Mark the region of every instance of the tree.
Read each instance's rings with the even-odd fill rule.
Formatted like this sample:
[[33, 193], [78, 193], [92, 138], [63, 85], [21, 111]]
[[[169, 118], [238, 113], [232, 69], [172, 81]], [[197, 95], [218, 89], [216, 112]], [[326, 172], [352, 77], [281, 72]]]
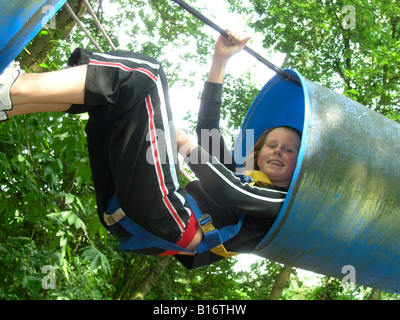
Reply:
[[[55, 48], [59, 42], [68, 38], [76, 24], [76, 23], [68, 13], [66, 10], [61, 9], [56, 16], [56, 25], [57, 29], [52, 29], [42, 30], [36, 38], [29, 44], [19, 56], [19, 60], [23, 68], [32, 72], [38, 72], [43, 71], [46, 62], [49, 57], [49, 52]], [[86, 11], [86, 7], [82, 1], [78, 0], [70, 0], [68, 3], [79, 19], [80, 17], [81, 19]], [[61, 66], [57, 66], [58, 69]]]
[[[147, 267], [145, 272], [137, 272], [138, 270], [132, 271], [131, 276], [126, 283], [121, 292], [117, 294], [117, 299], [126, 300], [144, 300], [161, 275], [167, 267], [173, 261], [171, 257], [163, 257], [159, 258], [152, 259], [154, 262]], [[135, 269], [142, 267], [140, 265], [136, 265]], [[138, 276], [142, 276], [142, 279], [138, 279]]]
[[258, 31], [265, 34], [264, 43], [265, 47], [273, 47], [278, 51], [286, 54], [286, 67], [292, 66], [298, 70], [308, 79], [332, 89], [343, 90], [343, 94], [399, 122], [399, 93], [400, 71], [399, 67], [400, 55], [399, 51], [400, 43], [400, 4], [394, 0], [366, 0], [340, 1], [326, 0], [322, 1], [262, 0], [249, 0], [253, 8], [241, 6], [242, 0], [233, 1], [233, 7], [242, 12], [253, 13], [251, 25]]
[[283, 290], [287, 285], [290, 275], [293, 269], [293, 267], [289, 266], [283, 266], [278, 275], [272, 288], [267, 300], [278, 300], [281, 298]]

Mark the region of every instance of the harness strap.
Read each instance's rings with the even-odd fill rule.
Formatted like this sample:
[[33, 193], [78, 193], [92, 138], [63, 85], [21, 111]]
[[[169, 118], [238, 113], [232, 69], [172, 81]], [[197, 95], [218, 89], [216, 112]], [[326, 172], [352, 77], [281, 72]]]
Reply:
[[[150, 248], [154, 247], [177, 252], [183, 251], [190, 253], [195, 253], [180, 246], [156, 236], [146, 230], [137, 224], [125, 214], [119, 204], [115, 194], [114, 194], [109, 202], [106, 210], [107, 212], [103, 214], [104, 219], [111, 233], [115, 235], [119, 241], [121, 249], [127, 251]], [[116, 235], [114, 231], [114, 225], [117, 223], [132, 235], [127, 237], [121, 238]]]
[[208, 246], [209, 246], [211, 252], [218, 255], [228, 258], [238, 255], [238, 253], [232, 252], [228, 252], [222, 243], [220, 239], [218, 230], [213, 226], [211, 217], [207, 214], [204, 214], [198, 221], [200, 227], [203, 233]]
[[228, 226], [220, 230], [216, 229], [212, 224], [212, 220], [209, 214], [203, 214], [193, 197], [187, 194], [187, 199], [194, 215], [204, 235], [204, 240], [198, 246], [195, 252], [192, 252], [180, 246], [158, 237], [152, 234], [138, 225], [124, 213], [119, 204], [115, 194], [110, 200], [107, 208], [107, 212], [103, 213], [104, 220], [113, 234], [113, 226], [118, 223], [133, 236], [119, 239], [121, 249], [126, 251], [156, 247], [162, 248], [171, 251], [183, 251], [191, 253], [203, 253], [208, 250], [215, 254], [228, 258], [238, 255], [238, 253], [227, 251], [222, 243], [234, 236], [239, 232], [241, 225], [241, 220], [236, 225]]
[[[227, 251], [223, 244], [223, 242], [221, 239], [219, 230], [214, 227], [212, 223], [212, 219], [209, 214], [203, 214], [201, 210], [198, 206], [197, 203], [190, 194], [187, 194], [187, 199], [191, 208], [196, 216], [199, 225], [204, 235], [205, 241], [211, 252], [218, 255], [228, 258], [238, 255], [238, 253], [232, 252]], [[239, 224], [236, 226], [234, 226], [234, 229], [240, 228]], [[238, 229], [233, 232], [237, 233]]]
[[119, 208], [112, 214], [107, 214], [105, 211], [103, 216], [104, 218], [104, 220], [107, 225], [107, 226], [111, 226], [115, 224], [121, 220], [125, 215], [125, 214], [121, 208]]

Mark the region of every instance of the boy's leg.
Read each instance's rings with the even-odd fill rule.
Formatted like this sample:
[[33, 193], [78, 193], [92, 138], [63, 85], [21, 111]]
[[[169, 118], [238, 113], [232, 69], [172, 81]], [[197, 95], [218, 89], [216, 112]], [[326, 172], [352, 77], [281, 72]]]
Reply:
[[83, 104], [84, 102], [85, 83], [86, 79], [87, 65], [81, 65], [81, 66], [70, 68], [63, 70], [51, 72], [30, 74], [24, 74], [17, 79], [11, 87], [10, 96], [11, 94], [11, 100], [14, 106], [26, 104]]
[[[96, 192], [98, 196], [98, 208], [100, 216], [104, 213], [105, 208], [113, 193], [116, 194], [119, 204], [127, 216], [149, 232], [168, 241], [187, 247], [196, 235], [197, 225], [185, 198], [185, 191], [179, 186], [178, 171], [176, 160], [175, 134], [169, 104], [167, 82], [161, 66], [157, 61], [139, 54], [124, 52], [115, 52], [103, 54], [94, 54], [89, 57], [89, 66], [86, 83], [85, 104], [103, 104], [104, 101], [113, 106], [114, 116], [108, 120], [101, 122], [98, 116], [89, 118], [88, 143]], [[99, 140], [98, 132], [109, 132], [109, 140], [105, 143]], [[150, 249], [145, 253], [154, 254], [163, 253], [162, 248], [154, 251]], [[193, 243], [198, 243], [198, 238]]]
[[12, 117], [17, 115], [34, 113], [45, 112], [64, 112], [68, 110], [71, 106], [71, 104], [25, 104], [21, 105], [14, 105], [12, 110], [8, 111], [7, 112], [8, 117]]
[[25, 74], [19, 67], [18, 63], [13, 62], [0, 76], [0, 121], [7, 120], [8, 116], [13, 116], [21, 114], [49, 111], [65, 111], [69, 108], [71, 104], [82, 104], [84, 100], [84, 95], [87, 66], [84, 65], [59, 71], [34, 74]]

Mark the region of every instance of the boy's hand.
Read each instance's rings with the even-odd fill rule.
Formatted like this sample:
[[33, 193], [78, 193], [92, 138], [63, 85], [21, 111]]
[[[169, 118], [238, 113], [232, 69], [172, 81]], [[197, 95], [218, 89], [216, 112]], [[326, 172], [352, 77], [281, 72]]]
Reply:
[[216, 43], [215, 48], [214, 54], [210, 71], [207, 78], [207, 81], [217, 83], [222, 83], [224, 78], [225, 73], [225, 69], [228, 61], [232, 56], [242, 50], [246, 45], [250, 38], [250, 37], [243, 38], [237, 35], [232, 33], [228, 28], [226, 31], [228, 37], [226, 39], [224, 36], [220, 35]]
[[225, 59], [227, 60], [235, 54], [242, 50], [250, 39], [250, 37], [241, 37], [240, 35], [233, 33], [227, 28], [226, 32], [228, 36], [227, 38], [221, 35], [219, 37], [215, 45], [214, 58]]

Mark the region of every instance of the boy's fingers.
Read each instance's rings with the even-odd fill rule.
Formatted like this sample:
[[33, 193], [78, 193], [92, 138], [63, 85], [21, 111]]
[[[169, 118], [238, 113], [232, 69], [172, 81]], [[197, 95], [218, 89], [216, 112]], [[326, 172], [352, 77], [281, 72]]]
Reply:
[[245, 37], [241, 34], [237, 32], [231, 33], [230, 31], [230, 37], [229, 39], [232, 44], [238, 44], [240, 45], [245, 44], [252, 38], [250, 37]]

